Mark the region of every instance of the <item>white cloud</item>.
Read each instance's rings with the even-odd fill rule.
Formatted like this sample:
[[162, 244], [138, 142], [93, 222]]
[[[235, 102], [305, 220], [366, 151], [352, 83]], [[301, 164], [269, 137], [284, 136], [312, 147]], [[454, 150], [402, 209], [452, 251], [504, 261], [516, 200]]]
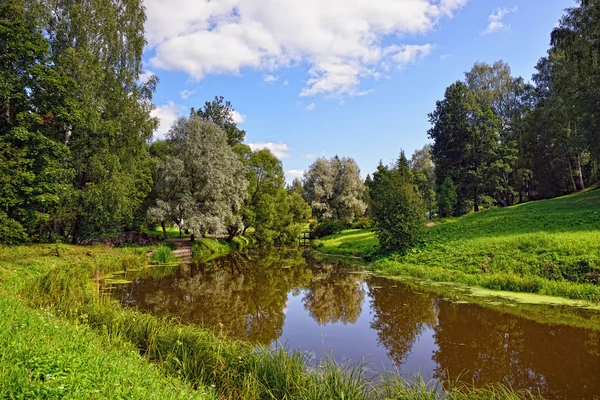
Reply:
[[290, 158], [289, 152], [289, 148], [286, 144], [282, 143], [262, 142], [258, 142], [256, 143], [248, 143], [248, 145], [253, 151], [263, 149], [269, 149], [276, 157], [280, 159], [285, 158]]
[[285, 173], [286, 179], [286, 180], [290, 182], [297, 178], [298, 179], [302, 179], [304, 175], [304, 171], [302, 170], [289, 170]]
[[181, 98], [185, 100], [186, 99], [187, 99], [197, 91], [191, 90], [186, 90], [188, 89], [181, 91], [180, 94]]
[[316, 106], [315, 103], [313, 103], [309, 104], [306, 108], [306, 110], [312, 111], [314, 110]]
[[285, 81], [284, 79], [283, 85], [287, 86], [289, 83], [290, 82], [286, 79]]
[[453, 57], [455, 55], [451, 54], [443, 54], [440, 56], [440, 60], [443, 61], [447, 60]]
[[232, 111], [233, 120], [236, 124], [240, 124], [244, 123], [246, 119], [246, 115], [244, 115], [235, 110]]
[[430, 31], [444, 18], [449, 18], [468, 0], [327, 0], [170, 0], [146, 0], [147, 16], [146, 30], [149, 43], [155, 52], [150, 62], [154, 68], [183, 71], [196, 80], [210, 74], [240, 74], [243, 69], [254, 69], [271, 73], [282, 67], [304, 65], [309, 66], [309, 77], [301, 95], [347, 96], [361, 93], [360, 86], [362, 79], [379, 77], [381, 71], [394, 67], [403, 67], [424, 57], [431, 52], [432, 45], [426, 44], [419, 46], [402, 44], [402, 38], [411, 35], [421, 35]]
[[510, 24], [507, 25], [503, 20], [506, 15], [513, 13], [517, 11], [516, 5], [514, 8], [496, 8], [488, 18], [489, 19], [489, 23], [485, 31], [482, 32], [483, 35], [491, 34], [512, 29]]
[[182, 116], [186, 110], [186, 108], [182, 106], [176, 104], [172, 101], [170, 101], [166, 104], [156, 108], [151, 112], [151, 116], [159, 118], [159, 126], [156, 130], [154, 136], [155, 139], [164, 139], [166, 134], [177, 119]]
[[263, 81], [266, 83], [270, 84], [275, 83], [279, 79], [278, 77], [273, 75], [268, 74], [263, 76]]

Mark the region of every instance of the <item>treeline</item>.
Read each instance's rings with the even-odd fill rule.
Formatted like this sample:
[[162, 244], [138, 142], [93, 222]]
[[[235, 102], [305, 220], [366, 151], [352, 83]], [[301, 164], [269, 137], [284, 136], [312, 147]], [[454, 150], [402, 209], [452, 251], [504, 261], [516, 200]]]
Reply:
[[266, 244], [293, 242], [311, 213], [298, 188], [286, 188], [282, 164], [268, 150], [252, 151], [242, 143], [246, 134], [234, 124], [231, 104], [218, 97], [174, 124], [165, 140], [151, 142], [158, 121], [151, 117], [153, 93], [158, 81], [154, 76], [142, 82], [142, 55], [145, 44], [144, 33], [145, 11], [141, 0], [106, 0], [90, 1], [68, 0], [7, 0], [0, 3], [0, 243], [61, 240], [77, 243], [93, 238], [159, 225], [165, 230], [175, 224], [198, 235], [229, 233], [229, 239], [251, 227], [259, 241]]
[[141, 81], [145, 14], [141, 0], [6, 0], [0, 3], [0, 243], [66, 240], [76, 243], [105, 235], [161, 225], [164, 231], [174, 224], [197, 235], [226, 233], [230, 239], [251, 229], [258, 240], [264, 244], [293, 242], [312, 214], [325, 233], [355, 224], [366, 227], [374, 223], [383, 246], [397, 250], [418, 243], [425, 215], [458, 216], [483, 207], [502, 206], [579, 191], [598, 180], [600, 161], [600, 48], [600, 0], [580, 1], [579, 6], [568, 10], [552, 33], [549, 54], [539, 61], [531, 83], [512, 75], [507, 63], [476, 63], [463, 80], [450, 85], [429, 116], [432, 126], [428, 133], [433, 142], [408, 158], [402, 153], [394, 165], [382, 165], [364, 181], [353, 158], [317, 159], [301, 180], [286, 188], [281, 162], [267, 150], [253, 151], [243, 143], [246, 133], [235, 125], [232, 105], [219, 96], [175, 123], [164, 140], [151, 142], [158, 121], [151, 117], [152, 97], [158, 78]]

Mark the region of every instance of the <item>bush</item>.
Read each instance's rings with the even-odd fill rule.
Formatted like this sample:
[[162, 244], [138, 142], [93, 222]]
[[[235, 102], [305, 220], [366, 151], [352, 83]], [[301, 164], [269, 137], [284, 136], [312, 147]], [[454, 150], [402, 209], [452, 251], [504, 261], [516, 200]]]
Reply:
[[332, 235], [338, 233], [351, 227], [348, 223], [340, 221], [326, 221], [319, 223], [316, 227], [313, 232], [314, 237], [319, 238], [326, 236]]
[[374, 221], [369, 217], [359, 217], [352, 225], [352, 229], [358, 229], [369, 230], [374, 228]]
[[8, 217], [5, 213], [0, 211], [0, 244], [14, 245], [25, 242], [29, 239], [28, 238], [27, 233], [20, 223], [15, 220]]

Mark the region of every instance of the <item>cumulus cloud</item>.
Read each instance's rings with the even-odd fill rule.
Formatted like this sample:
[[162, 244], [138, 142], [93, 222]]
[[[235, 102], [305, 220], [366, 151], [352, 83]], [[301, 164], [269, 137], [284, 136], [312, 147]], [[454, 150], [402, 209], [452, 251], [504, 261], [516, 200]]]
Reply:
[[175, 121], [180, 117], [184, 115], [186, 108], [180, 105], [175, 104], [173, 101], [169, 101], [166, 105], [159, 106], [151, 112], [151, 116], [159, 119], [159, 125], [154, 134], [154, 139], [164, 139], [166, 134], [169, 130]]
[[517, 11], [516, 5], [514, 8], [496, 8], [488, 18], [489, 19], [489, 23], [485, 31], [482, 32], [482, 34], [486, 35], [508, 30], [510, 31], [511, 25], [504, 22], [504, 17], [508, 15]]
[[246, 119], [246, 115], [244, 115], [235, 110], [233, 110], [232, 113], [233, 120], [236, 124], [240, 124], [244, 123]]
[[266, 83], [271, 84], [277, 82], [279, 78], [276, 76], [269, 74], [263, 76], [263, 81]]
[[282, 143], [262, 142], [257, 142], [255, 143], [248, 143], [248, 145], [253, 151], [263, 149], [267, 149], [271, 151], [276, 157], [280, 159], [285, 158], [290, 158], [289, 152], [289, 148], [286, 144]]
[[239, 74], [244, 68], [271, 72], [283, 67], [307, 65], [310, 73], [301, 95], [345, 96], [358, 94], [361, 81], [366, 78], [376, 78], [384, 70], [395, 67], [403, 67], [428, 55], [432, 48], [432, 44], [406, 45], [400, 41], [408, 35], [421, 35], [430, 31], [444, 18], [449, 18], [468, 0], [413, 0], [409, 1], [387, 0], [368, 1], [364, 0], [218, 0], [146, 0], [147, 16], [146, 30], [148, 42], [155, 52], [150, 62], [154, 68], [183, 71], [196, 80], [210, 74]]
[[191, 90], [186, 90], [188, 89], [181, 91], [180, 94], [181, 98], [185, 100], [186, 99], [187, 99], [197, 91]]
[[316, 106], [315, 103], [313, 103], [309, 104], [307, 107], [306, 105], [306, 110], [307, 110], [311, 111], [315, 109]]
[[302, 170], [289, 170], [285, 173], [286, 179], [289, 183], [290, 182], [297, 178], [298, 179], [302, 179], [304, 175], [304, 171]]

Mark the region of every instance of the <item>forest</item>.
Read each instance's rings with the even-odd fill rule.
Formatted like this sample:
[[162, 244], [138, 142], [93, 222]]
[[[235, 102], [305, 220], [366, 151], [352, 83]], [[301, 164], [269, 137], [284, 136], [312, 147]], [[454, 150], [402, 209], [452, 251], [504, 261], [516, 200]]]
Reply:
[[356, 162], [350, 157], [318, 158], [305, 173], [304, 178], [286, 186], [282, 163], [268, 150], [252, 150], [244, 143], [245, 133], [233, 120], [233, 105], [218, 95], [174, 123], [164, 140], [151, 139], [159, 121], [151, 116], [157, 76], [142, 80], [145, 12], [141, 1], [111, 2], [7, 0], [0, 7], [0, 242], [7, 244], [62, 241], [77, 244], [127, 231], [139, 231], [161, 226], [166, 239], [166, 229], [174, 226], [195, 236], [225, 235], [229, 241], [250, 231], [262, 245], [293, 243], [309, 221], [321, 236], [353, 225], [375, 228], [382, 246], [394, 250], [418, 245], [427, 218], [458, 216], [492, 207], [500, 207], [577, 192], [597, 182], [600, 172], [599, 101], [600, 73], [597, 31], [600, 25], [600, 4], [587, 0], [567, 11], [551, 34], [548, 54], [540, 59], [530, 80], [513, 76], [509, 65], [501, 60], [491, 64], [476, 62], [463, 78], [450, 85], [429, 115], [431, 142], [408, 158], [402, 150], [394, 165], [380, 164], [375, 172], [363, 179]]

